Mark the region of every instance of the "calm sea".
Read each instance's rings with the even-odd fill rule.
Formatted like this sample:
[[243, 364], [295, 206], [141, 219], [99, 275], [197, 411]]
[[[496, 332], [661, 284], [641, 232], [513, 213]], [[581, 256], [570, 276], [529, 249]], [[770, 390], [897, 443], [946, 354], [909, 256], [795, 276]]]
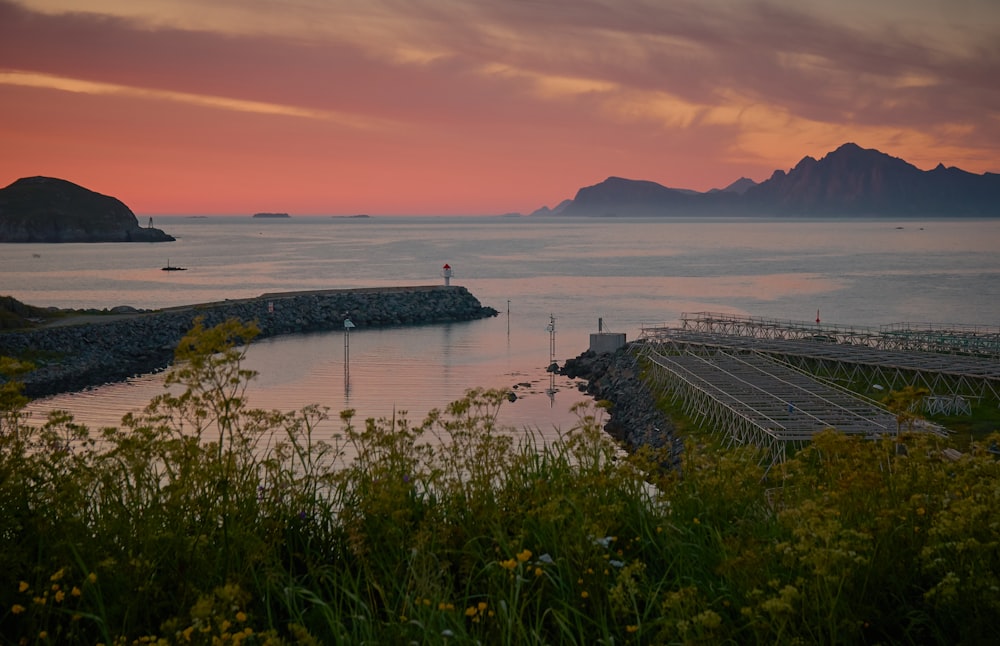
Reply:
[[[597, 326], [635, 338], [643, 325], [676, 324], [681, 313], [706, 311], [811, 321], [863, 325], [898, 323], [953, 323], [1000, 326], [1000, 220], [747, 219], [374, 218], [295, 218], [279, 220], [215, 217], [156, 217], [154, 225], [177, 237], [177, 242], [161, 244], [0, 245], [0, 292], [34, 305], [76, 308], [127, 306], [153, 308], [256, 296], [266, 292], [357, 287], [442, 284], [441, 269], [446, 262], [454, 269], [453, 284], [463, 285], [501, 316], [477, 322], [409, 328], [361, 329], [269, 339], [251, 345], [246, 366], [260, 372], [249, 393], [252, 406], [290, 410], [314, 403], [329, 407], [339, 428], [338, 411], [353, 407], [361, 417], [378, 417], [406, 411], [414, 422], [432, 408], [445, 406], [473, 387], [515, 387], [520, 399], [503, 407], [500, 421], [546, 433], [573, 425], [572, 405], [584, 399], [573, 383], [545, 372], [552, 351], [558, 363], [583, 351]], [[64, 408], [92, 427], [117, 425], [123, 413], [138, 409], [162, 389], [162, 376], [153, 375], [34, 403], [33, 412]], [[161, 272], [167, 262], [188, 271]], [[555, 334], [546, 329], [553, 317]]]

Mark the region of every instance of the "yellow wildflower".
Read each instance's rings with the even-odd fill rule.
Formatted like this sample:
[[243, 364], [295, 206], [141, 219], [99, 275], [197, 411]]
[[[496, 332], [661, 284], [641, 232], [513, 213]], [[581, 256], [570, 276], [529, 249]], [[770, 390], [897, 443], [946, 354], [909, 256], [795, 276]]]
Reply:
[[542, 576], [543, 572], [543, 571], [540, 567], [536, 567], [534, 571], [535, 576], [538, 577]]
[[38, 637], [41, 640], [46, 640], [48, 636], [48, 632], [43, 630], [39, 632]]
[[589, 592], [585, 590], [581, 592], [581, 596], [584, 600], [585, 599], [589, 598]]
[[524, 549], [523, 551], [517, 554], [517, 558], [519, 562], [524, 562], [530, 559], [532, 555], [532, 551], [528, 549]]
[[63, 577], [65, 572], [65, 568], [61, 568], [61, 569], [54, 573], [50, 578], [50, 580], [54, 582], [59, 580]]
[[12, 615], [13, 614], [19, 614], [23, 613], [26, 609], [23, 605], [19, 604], [14, 604], [11, 608]]
[[97, 577], [96, 573], [92, 572], [88, 575], [87, 581], [93, 584], [97, 582]]
[[82, 593], [82, 592], [79, 587], [75, 586], [74, 586], [71, 591], [71, 595], [75, 597], [80, 597]]
[[477, 610], [475, 607], [471, 606], [465, 609], [465, 616], [470, 617], [471, 617], [477, 614]]
[[58, 590], [55, 595], [55, 598], [56, 602], [61, 602], [65, 599], [65, 594], [62, 590]]
[[627, 625], [625, 630], [629, 633], [633, 633], [637, 632], [639, 628], [638, 625]]
[[26, 581], [21, 581], [20, 580], [18, 592], [23, 593], [28, 590], [30, 586], [29, 585]]
[[509, 570], [514, 570], [517, 566], [517, 562], [514, 558], [499, 562], [502, 567]]
[[247, 620], [247, 616], [244, 612], [240, 611], [236, 613], [236, 620], [241, 623], [246, 621]]

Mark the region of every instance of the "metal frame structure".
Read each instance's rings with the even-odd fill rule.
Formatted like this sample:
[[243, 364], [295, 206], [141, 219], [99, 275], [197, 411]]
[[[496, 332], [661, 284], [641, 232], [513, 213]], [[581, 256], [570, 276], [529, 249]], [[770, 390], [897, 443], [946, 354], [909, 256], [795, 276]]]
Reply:
[[[899, 432], [896, 417], [874, 400], [855, 394], [859, 384], [881, 392], [911, 385], [926, 388], [932, 395], [925, 400], [929, 413], [971, 413], [970, 400], [1000, 402], [1000, 330], [982, 327], [899, 324], [877, 327], [835, 325], [701, 312], [682, 315], [680, 328], [644, 326], [637, 346], [650, 365], [652, 386], [670, 393], [692, 418], [725, 431], [729, 444], [751, 444], [764, 448], [774, 464], [784, 459], [788, 447], [803, 445], [826, 427], [870, 439]], [[948, 433], [938, 425], [922, 422], [918, 429], [941, 434]], [[851, 391], [839, 384], [852, 384]]]
[[[758, 353], [693, 346], [661, 338], [656, 341], [637, 344], [643, 357], [653, 369], [651, 373], [652, 387], [669, 393], [675, 401], [680, 400], [687, 415], [714, 428], [722, 429], [729, 445], [754, 445], [764, 449], [772, 465], [784, 460], [789, 446], [798, 447], [810, 442], [817, 433], [832, 427], [843, 433], [872, 439], [897, 434], [898, 423], [894, 415], [876, 402], [811, 377], [789, 366]], [[947, 433], [942, 427], [924, 423], [921, 429], [941, 434]]]
[[[805, 337], [795, 328], [784, 329], [776, 325], [744, 326], [740, 323], [727, 323], [724, 327], [728, 332], [705, 331], [706, 322], [702, 320], [697, 330], [692, 326], [685, 328], [643, 328], [641, 337], [648, 342], [682, 344], [692, 347], [761, 353], [813, 375], [822, 375], [831, 380], [844, 383], [855, 383], [862, 379], [872, 386], [895, 389], [910, 385], [926, 387], [934, 396], [996, 401], [1000, 400], [1000, 361], [992, 358], [915, 350], [898, 350], [882, 349], [871, 344], [841, 340], [848, 334], [842, 329], [839, 336], [827, 333]], [[862, 332], [856, 328], [850, 333], [860, 340]]]
[[861, 345], [884, 350], [919, 351], [1000, 359], [1000, 327], [919, 323], [895, 323], [877, 327], [833, 324], [821, 324], [817, 317], [817, 323], [705, 312], [681, 314], [681, 327], [688, 330], [767, 339], [803, 339], [822, 340], [845, 344]]

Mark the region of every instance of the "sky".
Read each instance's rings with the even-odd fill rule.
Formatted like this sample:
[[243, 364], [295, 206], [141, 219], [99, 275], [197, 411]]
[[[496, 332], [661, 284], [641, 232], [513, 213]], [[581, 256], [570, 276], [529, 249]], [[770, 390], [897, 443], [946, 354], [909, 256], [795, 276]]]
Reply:
[[777, 169], [788, 170], [806, 156], [819, 158], [847, 142], [880, 150], [927, 170], [941, 163], [977, 173], [1000, 172], [1000, 0], [0, 0], [0, 187], [27, 176], [58, 177], [119, 198], [138, 214], [247, 214], [272, 210], [296, 215], [528, 213], [573, 197], [578, 189], [616, 176], [702, 191], [725, 186], [743, 176], [762, 182]]

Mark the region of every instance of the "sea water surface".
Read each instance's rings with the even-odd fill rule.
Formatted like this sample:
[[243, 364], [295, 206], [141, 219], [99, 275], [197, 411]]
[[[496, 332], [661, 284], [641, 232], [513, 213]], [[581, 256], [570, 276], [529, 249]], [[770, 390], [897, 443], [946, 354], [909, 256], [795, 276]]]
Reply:
[[[176, 237], [177, 242], [153, 244], [0, 244], [1, 292], [33, 305], [69, 308], [106, 308], [122, 305], [151, 309], [298, 290], [442, 284], [441, 269], [446, 262], [455, 270], [451, 283], [466, 286], [482, 303], [500, 311], [499, 317], [466, 323], [306, 334], [261, 340], [250, 345], [246, 365], [260, 373], [248, 392], [251, 406], [291, 410], [315, 403], [333, 411], [329, 429], [339, 428], [338, 412], [352, 407], [361, 418], [407, 413], [412, 421], [461, 397], [468, 388], [513, 388], [519, 399], [502, 407], [500, 422], [518, 428], [530, 427], [545, 434], [568, 428], [577, 420], [570, 407], [585, 399], [574, 383], [545, 371], [551, 356], [559, 363], [584, 351], [597, 327], [635, 339], [644, 325], [676, 325], [681, 314], [706, 311], [784, 319], [873, 326], [900, 322], [1000, 326], [1000, 219], [584, 219], [552, 217], [411, 217], [254, 219], [247, 217], [155, 217], [155, 225]], [[91, 427], [118, 425], [123, 413], [140, 409], [163, 388], [162, 375], [146, 375], [130, 381], [41, 400], [30, 406], [36, 420], [53, 408], [65, 409]], [[187, 271], [160, 271], [168, 262]]]

